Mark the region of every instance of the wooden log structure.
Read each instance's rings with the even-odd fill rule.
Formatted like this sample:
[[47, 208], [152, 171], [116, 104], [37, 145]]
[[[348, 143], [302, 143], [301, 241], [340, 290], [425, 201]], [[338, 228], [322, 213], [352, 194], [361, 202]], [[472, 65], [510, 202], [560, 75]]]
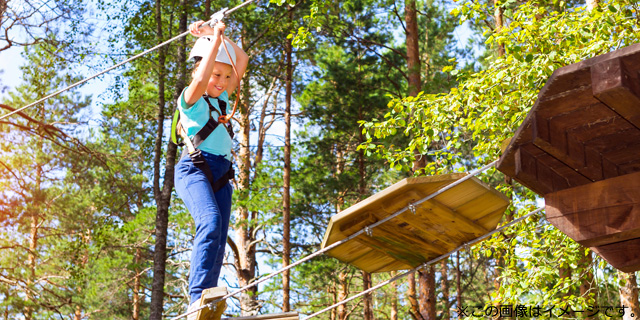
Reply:
[[[509, 203], [509, 199], [474, 177], [456, 186], [417, 206], [414, 214], [409, 210], [357, 237], [327, 252], [327, 254], [370, 273], [391, 271], [414, 268], [490, 231], [495, 229]], [[366, 227], [387, 217], [407, 206], [432, 194], [466, 175], [462, 173], [425, 177], [407, 178], [360, 202], [332, 217], [322, 243], [323, 248], [352, 235]]]
[[627, 272], [640, 270], [640, 157], [640, 43], [558, 69], [551, 76], [541, 91], [534, 106], [504, 151], [497, 165], [498, 169], [535, 192], [545, 197], [547, 218], [557, 228], [582, 245], [589, 247], [618, 269]]

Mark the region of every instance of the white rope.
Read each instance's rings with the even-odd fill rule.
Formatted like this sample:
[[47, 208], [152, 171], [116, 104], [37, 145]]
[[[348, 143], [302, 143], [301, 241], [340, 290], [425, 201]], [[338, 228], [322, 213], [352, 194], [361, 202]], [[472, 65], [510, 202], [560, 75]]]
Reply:
[[186, 313], [176, 316], [170, 320], [176, 320], [187, 316], [198, 311], [208, 307], [212, 308], [219, 302], [242, 292], [274, 277], [286, 271], [311, 259], [335, 248], [336, 247], [349, 241], [396, 217], [406, 211], [409, 211], [417, 205], [429, 200], [462, 183], [487, 170], [495, 165], [499, 161], [497, 160], [479, 169], [474, 170], [467, 175], [461, 178], [418, 201], [411, 203], [392, 214], [379, 221], [367, 226], [348, 237], [332, 244], [301, 259], [289, 265], [254, 282], [238, 289], [226, 295], [198, 308]]
[[[119, 63], [102, 71], [82, 80], [75, 83], [63, 89], [59, 90], [40, 99], [34, 102], [4, 115], [0, 116], [0, 120], [4, 119], [14, 114], [45, 101], [62, 93], [80, 85], [86, 82], [106, 73], [134, 60], [160, 48], [168, 44], [189, 34], [189, 30], [184, 32], [158, 45]], [[243, 7], [257, 0], [248, 0], [238, 6], [228, 10], [224, 12], [225, 15], [229, 14]]]
[[402, 274], [397, 275], [388, 280], [382, 282], [371, 288], [340, 302], [321, 310], [300, 320], [308, 320], [335, 308], [372, 292], [390, 283], [409, 275], [413, 274], [417, 271], [443, 259], [460, 250], [476, 243], [519, 222], [543, 210], [543, 208], [538, 208], [538, 209], [527, 214], [501, 227], [496, 229], [491, 232], [477, 238], [466, 243], [447, 253], [437, 257], [421, 265]]

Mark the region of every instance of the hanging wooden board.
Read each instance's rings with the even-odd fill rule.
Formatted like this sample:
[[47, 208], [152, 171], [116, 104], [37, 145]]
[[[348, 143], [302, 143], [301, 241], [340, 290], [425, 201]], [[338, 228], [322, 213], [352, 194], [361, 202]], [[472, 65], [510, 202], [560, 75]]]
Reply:
[[[364, 234], [329, 251], [327, 254], [370, 273], [409, 269], [424, 263], [490, 231], [495, 229], [510, 201], [506, 197], [474, 177], [424, 203], [417, 206], [415, 214], [409, 210], [373, 229], [370, 234]], [[462, 173], [405, 179], [362, 201], [332, 217], [322, 243], [323, 248], [348, 237], [368, 226], [387, 217], [414, 202], [424, 198], [466, 175]]]

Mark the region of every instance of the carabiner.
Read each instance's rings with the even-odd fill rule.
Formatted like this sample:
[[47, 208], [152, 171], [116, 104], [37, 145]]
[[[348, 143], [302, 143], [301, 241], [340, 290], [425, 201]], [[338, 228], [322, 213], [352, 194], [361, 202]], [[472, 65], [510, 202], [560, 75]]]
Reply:
[[211, 15], [210, 19], [210, 23], [209, 23], [212, 28], [214, 27], [216, 23], [223, 20], [225, 16], [225, 14], [228, 9], [229, 8], [224, 8], [220, 10], [212, 15]]

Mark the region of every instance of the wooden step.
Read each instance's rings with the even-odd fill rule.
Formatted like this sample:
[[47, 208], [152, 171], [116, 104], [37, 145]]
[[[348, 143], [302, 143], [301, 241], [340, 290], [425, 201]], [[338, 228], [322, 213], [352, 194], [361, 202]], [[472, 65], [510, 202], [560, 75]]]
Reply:
[[270, 314], [253, 316], [241, 317], [223, 318], [226, 320], [299, 320], [299, 316], [298, 312], [288, 312], [286, 313]]
[[[215, 308], [205, 308], [199, 311], [196, 315], [196, 320], [209, 320], [220, 319], [226, 308], [226, 301], [222, 300], [216, 304]], [[203, 290], [199, 306], [202, 306], [218, 299], [226, 295], [227, 295], [228, 291], [226, 287], [216, 287]]]

